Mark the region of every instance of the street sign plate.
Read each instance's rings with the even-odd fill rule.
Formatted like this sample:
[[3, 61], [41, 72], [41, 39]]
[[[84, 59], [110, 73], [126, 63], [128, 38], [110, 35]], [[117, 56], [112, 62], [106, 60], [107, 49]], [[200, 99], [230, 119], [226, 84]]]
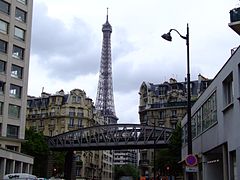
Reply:
[[197, 166], [191, 167], [193, 166], [186, 166], [185, 169], [186, 172], [198, 172], [198, 167]]

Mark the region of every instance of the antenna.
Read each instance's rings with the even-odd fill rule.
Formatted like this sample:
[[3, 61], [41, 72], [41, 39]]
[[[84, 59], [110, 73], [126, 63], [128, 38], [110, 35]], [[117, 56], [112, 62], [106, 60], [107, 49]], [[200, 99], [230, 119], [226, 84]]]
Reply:
[[107, 6], [107, 22], [108, 20], [108, 10], [109, 8]]

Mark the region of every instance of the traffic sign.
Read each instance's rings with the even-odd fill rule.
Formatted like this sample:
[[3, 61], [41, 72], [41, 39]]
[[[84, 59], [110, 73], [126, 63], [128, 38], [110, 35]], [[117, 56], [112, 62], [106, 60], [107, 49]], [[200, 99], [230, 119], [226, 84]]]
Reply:
[[185, 161], [186, 165], [192, 167], [192, 166], [196, 166], [198, 162], [197, 157], [195, 155], [191, 154], [189, 154], [185, 159]]

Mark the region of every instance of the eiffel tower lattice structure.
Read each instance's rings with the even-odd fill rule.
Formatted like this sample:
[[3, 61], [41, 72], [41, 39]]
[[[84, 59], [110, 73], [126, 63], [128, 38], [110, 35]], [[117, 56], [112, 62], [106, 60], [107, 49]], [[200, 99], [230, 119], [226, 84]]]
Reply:
[[113, 92], [112, 73], [112, 69], [111, 48], [111, 39], [112, 27], [109, 22], [108, 19], [108, 12], [107, 15], [106, 21], [102, 28], [103, 36], [102, 49], [101, 58], [100, 69], [98, 87], [96, 99], [96, 109], [99, 114], [103, 117], [106, 124], [116, 124], [118, 119], [115, 112], [115, 108], [114, 101]]

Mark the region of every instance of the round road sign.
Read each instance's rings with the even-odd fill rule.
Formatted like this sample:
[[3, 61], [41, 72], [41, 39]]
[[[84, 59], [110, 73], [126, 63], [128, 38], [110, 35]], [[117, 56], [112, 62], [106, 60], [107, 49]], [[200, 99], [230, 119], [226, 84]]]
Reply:
[[185, 162], [187, 166], [193, 166], [197, 165], [198, 161], [197, 162], [197, 157], [195, 155], [191, 154], [190, 154], [186, 157]]

